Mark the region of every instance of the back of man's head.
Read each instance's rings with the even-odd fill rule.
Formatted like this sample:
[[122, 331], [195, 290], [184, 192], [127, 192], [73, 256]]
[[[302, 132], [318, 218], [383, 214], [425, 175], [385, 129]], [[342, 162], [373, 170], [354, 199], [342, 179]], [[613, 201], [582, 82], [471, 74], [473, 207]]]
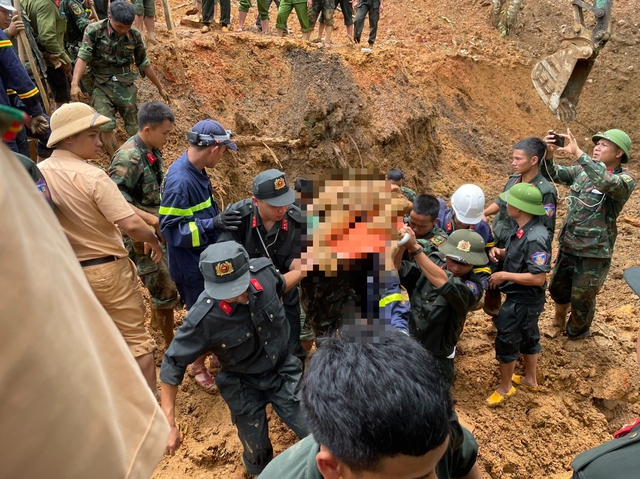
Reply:
[[135, 18], [134, 6], [130, 3], [123, 0], [116, 0], [111, 3], [109, 11], [112, 20], [113, 20], [124, 25], [132, 25]]
[[394, 168], [390, 170], [389, 170], [387, 174], [387, 178], [392, 181], [397, 182], [401, 182], [404, 178], [403, 171], [399, 168]]
[[302, 390], [302, 405], [311, 431], [317, 442], [330, 451], [336, 459], [344, 464], [353, 472], [372, 471], [385, 458], [401, 455], [420, 457], [442, 445], [449, 435], [449, 418], [452, 413], [452, 404], [433, 356], [413, 339], [399, 332], [387, 338], [383, 344], [361, 343], [330, 339], [323, 340], [309, 364]]
[[520, 150], [524, 151], [529, 160], [534, 157], [538, 158], [537, 164], [539, 165], [545, 155], [546, 151], [546, 146], [545, 142], [540, 139], [536, 137], [529, 137], [519, 141], [513, 146], [513, 150]]
[[142, 105], [138, 113], [138, 121], [139, 129], [141, 130], [146, 126], [155, 127], [163, 124], [168, 119], [171, 123], [175, 123], [175, 116], [171, 109], [165, 104], [159, 101], [151, 101]]
[[431, 216], [432, 219], [437, 219], [440, 209], [440, 203], [436, 197], [432, 195], [428, 194], [421, 194], [414, 199], [413, 206], [413, 211], [417, 214], [424, 216]]

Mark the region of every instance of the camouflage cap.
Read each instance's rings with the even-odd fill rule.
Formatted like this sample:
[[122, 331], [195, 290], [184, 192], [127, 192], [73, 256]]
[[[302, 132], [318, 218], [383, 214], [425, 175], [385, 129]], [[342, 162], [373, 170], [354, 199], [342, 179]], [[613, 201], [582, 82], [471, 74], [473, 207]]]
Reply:
[[632, 142], [628, 134], [621, 130], [617, 129], [610, 129], [603, 133], [598, 133], [592, 136], [592, 140], [595, 145], [600, 139], [604, 139], [610, 141], [623, 150], [624, 154], [622, 158], [621, 163], [628, 163], [629, 159], [629, 152], [631, 148]]
[[485, 242], [480, 234], [470, 229], [460, 229], [454, 231], [438, 248], [440, 252], [453, 259], [459, 262], [463, 262], [472, 265], [484, 265], [488, 263], [488, 259], [485, 250], [486, 245]]
[[291, 205], [295, 200], [295, 193], [291, 188], [285, 173], [276, 169], [270, 169], [259, 174], [253, 179], [252, 189], [253, 195], [258, 199], [264, 200], [270, 205], [276, 207], [285, 207]]
[[233, 240], [209, 245], [201, 254], [199, 266], [205, 280], [205, 292], [212, 298], [218, 300], [227, 300], [241, 295], [248, 289], [250, 280], [249, 256], [243, 246]]

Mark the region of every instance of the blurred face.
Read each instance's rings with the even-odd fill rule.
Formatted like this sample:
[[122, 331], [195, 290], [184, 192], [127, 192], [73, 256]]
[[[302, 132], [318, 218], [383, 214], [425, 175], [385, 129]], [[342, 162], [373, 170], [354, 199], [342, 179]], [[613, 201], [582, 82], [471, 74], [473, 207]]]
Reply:
[[164, 122], [158, 125], [148, 125], [143, 128], [145, 139], [145, 143], [154, 148], [161, 149], [168, 139], [170, 134], [175, 124], [169, 120], [164, 120]]
[[600, 139], [594, 147], [593, 158], [603, 163], [607, 166], [617, 166], [621, 161], [624, 154], [623, 150], [610, 141], [605, 139]]
[[409, 218], [409, 225], [415, 233], [417, 239], [419, 239], [429, 234], [435, 225], [438, 218], [433, 218], [429, 215], [426, 216], [418, 214], [414, 211], [411, 211]]
[[449, 257], [446, 257], [446, 268], [456, 277], [462, 277], [466, 275], [473, 269], [473, 265], [458, 262], [453, 259]]
[[62, 145], [63, 149], [67, 150], [84, 159], [93, 159], [98, 158], [102, 150], [102, 144], [100, 140], [100, 130], [98, 126], [84, 131], [62, 141]]
[[333, 462], [328, 457], [334, 457], [322, 446], [316, 458], [317, 466], [324, 478], [330, 479], [438, 479], [435, 468], [447, 449], [449, 441], [448, 437], [443, 444], [424, 455], [418, 457], [403, 455], [392, 457], [386, 457], [381, 460], [374, 471], [353, 472], [346, 466], [338, 461]]
[[529, 158], [524, 150], [519, 150], [517, 149], [513, 151], [513, 157], [512, 166], [515, 174], [523, 175], [528, 173], [538, 164], [538, 159], [532, 159], [538, 157]]
[[277, 222], [282, 220], [289, 206], [279, 207], [275, 207], [268, 204], [265, 200], [261, 200], [253, 197], [253, 201], [263, 222]]
[[2, 7], [0, 7], [0, 29], [4, 29], [8, 28], [11, 22], [12, 14], [10, 11]]
[[112, 29], [119, 35], [123, 35], [127, 34], [130, 30], [132, 26], [133, 25], [126, 25], [117, 21], [116, 21], [112, 18], [110, 14], [108, 16]]

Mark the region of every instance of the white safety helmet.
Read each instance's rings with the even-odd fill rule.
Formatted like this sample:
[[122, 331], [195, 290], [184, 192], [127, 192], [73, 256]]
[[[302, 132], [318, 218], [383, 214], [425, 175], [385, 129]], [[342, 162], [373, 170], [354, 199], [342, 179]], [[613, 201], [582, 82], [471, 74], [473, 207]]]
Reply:
[[466, 184], [458, 188], [451, 198], [451, 206], [455, 214], [457, 220], [464, 224], [473, 225], [478, 224], [482, 219], [485, 202], [485, 197], [481, 188], [473, 184]]

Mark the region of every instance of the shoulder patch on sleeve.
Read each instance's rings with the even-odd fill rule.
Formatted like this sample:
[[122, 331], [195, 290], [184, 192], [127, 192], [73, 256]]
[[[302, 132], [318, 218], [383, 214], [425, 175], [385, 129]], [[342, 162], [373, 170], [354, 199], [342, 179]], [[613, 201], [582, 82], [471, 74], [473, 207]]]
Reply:
[[72, 13], [77, 16], [82, 15], [83, 11], [80, 6], [76, 3], [75, 2], [70, 4]]
[[439, 235], [435, 235], [429, 240], [436, 246], [440, 246], [445, 240], [445, 239], [443, 236]]
[[477, 295], [478, 293], [478, 286], [473, 281], [467, 280], [466, 279], [465, 283], [469, 288], [474, 295]]
[[632, 177], [629, 175], [625, 173], [621, 174], [620, 173], [620, 178], [627, 183], [630, 183], [634, 181]]
[[36, 183], [37, 188], [38, 188], [43, 195], [47, 202], [51, 201], [51, 198], [50, 191], [47, 184], [44, 179], [39, 179]]
[[553, 203], [549, 203], [544, 205], [545, 213], [547, 217], [551, 217], [555, 216], [556, 208], [556, 207]]
[[545, 265], [547, 261], [548, 255], [548, 253], [544, 251], [537, 251], [531, 255], [531, 259], [535, 265]]

